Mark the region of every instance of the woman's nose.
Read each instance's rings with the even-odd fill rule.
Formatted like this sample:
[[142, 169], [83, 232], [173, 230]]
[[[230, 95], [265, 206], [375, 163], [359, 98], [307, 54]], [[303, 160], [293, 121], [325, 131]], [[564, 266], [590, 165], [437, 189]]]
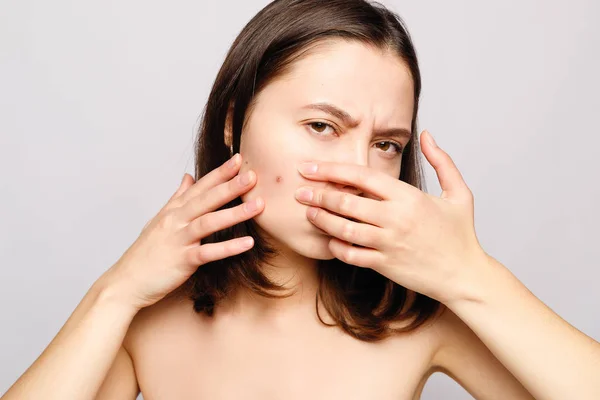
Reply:
[[[341, 183], [337, 182], [329, 181], [325, 188], [327, 188], [351, 194], [369, 199], [378, 200], [382, 200], [382, 199], [360, 188], [355, 186], [351, 183]], [[357, 150], [351, 157], [346, 156], [343, 160], [338, 160], [338, 162], [341, 162], [358, 165], [366, 167], [369, 167], [368, 158], [368, 154], [364, 154]]]
[[[349, 146], [344, 149], [344, 151], [340, 152], [336, 158], [337, 162], [352, 164], [363, 166], [368, 166], [368, 159], [369, 155], [368, 142], [366, 146], [361, 140], [354, 140], [349, 142]], [[359, 196], [363, 194], [362, 190], [350, 184], [331, 182], [331, 187], [337, 190], [345, 192]]]

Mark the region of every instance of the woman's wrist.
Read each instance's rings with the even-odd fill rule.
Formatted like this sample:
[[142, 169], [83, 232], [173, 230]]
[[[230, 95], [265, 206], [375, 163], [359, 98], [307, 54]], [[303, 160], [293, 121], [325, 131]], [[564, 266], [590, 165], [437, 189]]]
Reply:
[[459, 308], [466, 304], [467, 306], [471, 304], [480, 304], [485, 302], [487, 297], [491, 294], [499, 283], [499, 280], [505, 279], [510, 273], [503, 265], [483, 251], [480, 255], [474, 258], [465, 269], [464, 274], [454, 284], [459, 295], [443, 303], [455, 313], [459, 312]]
[[118, 280], [114, 278], [110, 270], [108, 270], [95, 282], [90, 290], [94, 292], [95, 296], [95, 302], [104, 305], [116, 307], [132, 317], [141, 309], [132, 301], [132, 297], [127, 294], [125, 289], [120, 285]]

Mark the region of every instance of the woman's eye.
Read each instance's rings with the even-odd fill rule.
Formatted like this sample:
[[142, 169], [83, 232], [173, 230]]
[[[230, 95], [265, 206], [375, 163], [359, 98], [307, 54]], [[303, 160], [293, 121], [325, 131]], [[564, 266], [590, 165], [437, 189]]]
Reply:
[[332, 125], [322, 122], [314, 122], [307, 124], [312, 127], [316, 127], [318, 128], [312, 130], [317, 133], [319, 136], [324, 134], [323, 133], [322, 130], [325, 128], [329, 127], [330, 128], [335, 132], [335, 130]]
[[[404, 148], [399, 144], [395, 142], [391, 141], [382, 141], [375, 144], [385, 153], [392, 153], [401, 154]], [[327, 135], [323, 132], [328, 128], [331, 128], [332, 132], [336, 134], [336, 129], [330, 124], [321, 121], [317, 121], [306, 124], [312, 128], [310, 129], [318, 135], [316, 136], [323, 136]], [[391, 148], [394, 149], [394, 152], [387, 151]], [[380, 147], [380, 145], [384, 145]]]
[[401, 145], [397, 144], [396, 142], [388, 141], [383, 141], [377, 143], [378, 146], [384, 144], [382, 145], [384, 146], [380, 147], [383, 151], [387, 153], [388, 152], [387, 150], [391, 148], [393, 148], [395, 153], [402, 153], [403, 149]]

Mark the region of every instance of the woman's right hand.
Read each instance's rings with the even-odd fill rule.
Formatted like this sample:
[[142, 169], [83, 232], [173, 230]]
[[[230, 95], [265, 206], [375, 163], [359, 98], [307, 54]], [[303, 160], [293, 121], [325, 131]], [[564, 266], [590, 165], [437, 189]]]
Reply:
[[[250, 249], [254, 244], [252, 236], [247, 236], [216, 243], [200, 244], [201, 239], [215, 232], [252, 218], [263, 211], [264, 201], [260, 198], [226, 209], [214, 211], [251, 189], [256, 184], [256, 175], [252, 170], [238, 175], [241, 164], [241, 155], [237, 154], [227, 162], [207, 174], [195, 183], [193, 177], [186, 173], [178, 189], [155, 217], [148, 222], [135, 242], [102, 277], [109, 288], [109, 292], [124, 300], [138, 310], [155, 303], [182, 284], [203, 264], [238, 254]], [[246, 184], [241, 180], [248, 177]]]

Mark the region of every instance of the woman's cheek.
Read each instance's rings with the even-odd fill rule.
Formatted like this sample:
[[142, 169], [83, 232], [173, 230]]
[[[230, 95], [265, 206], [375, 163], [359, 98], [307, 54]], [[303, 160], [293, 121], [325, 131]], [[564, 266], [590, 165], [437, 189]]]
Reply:
[[260, 196], [265, 200], [265, 212], [269, 206], [269, 203], [287, 205], [297, 203], [294, 196], [295, 190], [299, 187], [310, 183], [297, 170], [297, 165], [301, 162], [316, 159], [322, 159], [322, 152], [317, 143], [311, 141], [304, 127], [297, 127], [297, 131], [290, 128], [286, 130], [278, 129], [279, 134], [266, 137], [254, 133], [246, 136], [242, 142], [241, 150], [244, 161], [239, 173], [241, 174], [251, 169], [257, 174], [257, 181], [254, 187], [241, 196], [243, 201], [248, 201]]

